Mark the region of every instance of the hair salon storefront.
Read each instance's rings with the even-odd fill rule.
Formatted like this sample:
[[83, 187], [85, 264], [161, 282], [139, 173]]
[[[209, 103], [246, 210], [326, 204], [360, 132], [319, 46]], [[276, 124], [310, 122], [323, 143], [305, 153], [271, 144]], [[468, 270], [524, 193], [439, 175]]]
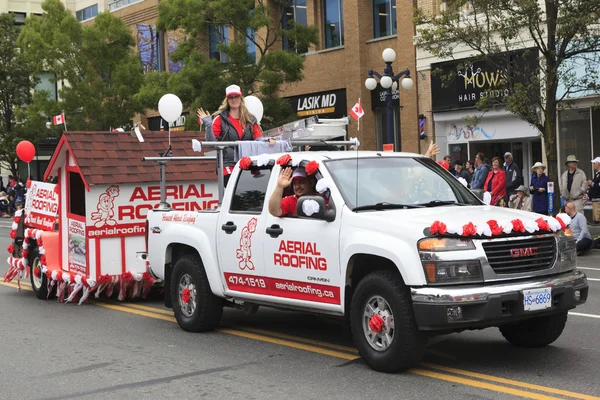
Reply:
[[[449, 153], [453, 161], [458, 160], [462, 161], [473, 160], [478, 152], [482, 152], [490, 160], [497, 155], [502, 160], [505, 152], [511, 152], [515, 161], [523, 171], [526, 185], [530, 176], [529, 168], [537, 161], [542, 161], [542, 149], [539, 130], [504, 109], [499, 109], [483, 113], [475, 108], [476, 103], [484, 96], [502, 97], [507, 94], [505, 90], [499, 88], [499, 81], [503, 73], [485, 62], [476, 62], [464, 68], [463, 61], [453, 61], [431, 65], [432, 72], [439, 68], [443, 73], [432, 75], [432, 106], [436, 140], [442, 152], [438, 157], [439, 160]], [[537, 61], [535, 55], [522, 58], [534, 68]], [[466, 121], [477, 116], [477, 124], [471, 127]], [[506, 54], [512, 59], [521, 55], [522, 51]], [[442, 81], [443, 76], [453, 76], [451, 81]]]

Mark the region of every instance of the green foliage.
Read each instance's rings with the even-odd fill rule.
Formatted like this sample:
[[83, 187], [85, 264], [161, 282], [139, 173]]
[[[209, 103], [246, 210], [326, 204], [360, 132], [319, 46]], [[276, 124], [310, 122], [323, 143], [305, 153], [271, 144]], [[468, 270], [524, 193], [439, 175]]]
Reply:
[[[0, 83], [0, 134], [0, 162], [11, 170], [12, 174], [16, 176], [17, 172], [16, 145], [22, 140], [31, 140], [34, 144], [45, 137], [45, 117], [35, 109], [28, 110], [23, 107], [32, 101], [32, 90], [38, 81], [33, 74], [34, 70], [33, 66], [15, 45], [19, 32], [18, 28], [14, 24], [14, 18], [9, 14], [0, 14]], [[44, 95], [38, 94], [34, 98]]]
[[[537, 0], [445, 0], [446, 10], [436, 15], [430, 15], [419, 8], [415, 12], [415, 21], [417, 25], [417, 44], [439, 58], [453, 58], [456, 50], [461, 49], [477, 60], [485, 60], [492, 65], [499, 65], [499, 53], [531, 47], [538, 52], [539, 69], [529, 70], [521, 68], [513, 68], [502, 83], [502, 89], [507, 88], [510, 94], [502, 106], [539, 129], [545, 140], [551, 180], [556, 178], [557, 163], [556, 134], [556, 113], [560, 108], [570, 106], [572, 96], [579, 94], [594, 94], [598, 92], [600, 53], [600, 30], [598, 24], [600, 9], [600, 0], [576, 0], [572, 1], [548, 0], [541, 2]], [[496, 101], [486, 97], [476, 105], [483, 111], [502, 105]], [[584, 75], [575, 73], [575, 66], [585, 64], [590, 66]], [[559, 86], [566, 87], [564, 93], [558, 91]]]
[[113, 16], [108, 12], [98, 14], [93, 25], [82, 26], [60, 0], [46, 0], [42, 6], [44, 12], [41, 17], [28, 17], [17, 42], [23, 50], [23, 54], [34, 66], [36, 72], [45, 71], [55, 74], [56, 79], [67, 83], [59, 90], [59, 101], [49, 105], [51, 109], [65, 113], [68, 130], [105, 130], [128, 125], [136, 112], [143, 111], [135, 96], [143, 83], [143, 77], [140, 60], [134, 50], [135, 42], [128, 27], [120, 19]]
[[[292, 24], [288, 29], [281, 29], [281, 7], [288, 2], [283, 0], [271, 2], [275, 7], [268, 5], [266, 1], [242, 0], [171, 0], [159, 4], [159, 28], [166, 30], [184, 29], [187, 39], [171, 56], [174, 61], [183, 61], [183, 66], [179, 74], [161, 73], [147, 73], [144, 86], [136, 98], [146, 107], [156, 109], [159, 97], [168, 92], [178, 95], [186, 108], [194, 110], [199, 106], [214, 113], [224, 99], [225, 87], [232, 84], [240, 85], [244, 94], [252, 94], [260, 98], [264, 105], [263, 129], [268, 129], [293, 118], [288, 101], [275, 98], [287, 84], [298, 82], [303, 79], [304, 56], [293, 51], [281, 50], [281, 41], [284, 37], [293, 38], [292, 45], [297, 49], [306, 49], [317, 42], [317, 29], [311, 26], [307, 27]], [[224, 25], [228, 27], [228, 41], [222, 39], [217, 48], [228, 58], [226, 63], [208, 59], [208, 31], [211, 24], [218, 26]], [[257, 60], [249, 60], [248, 53], [249, 43], [256, 47]], [[186, 129], [198, 129], [196, 118], [187, 118]]]

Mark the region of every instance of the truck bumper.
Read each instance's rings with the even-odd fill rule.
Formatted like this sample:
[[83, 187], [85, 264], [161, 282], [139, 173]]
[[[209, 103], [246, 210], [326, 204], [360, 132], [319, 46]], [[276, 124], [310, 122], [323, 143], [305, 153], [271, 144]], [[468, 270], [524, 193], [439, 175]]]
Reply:
[[[420, 330], [437, 331], [457, 331], [467, 329], [478, 329], [512, 323], [521, 320], [564, 312], [586, 302], [588, 294], [588, 285], [586, 275], [577, 270], [561, 274], [511, 282], [457, 287], [412, 287], [411, 292], [415, 317]], [[523, 290], [550, 288], [552, 299], [549, 307], [541, 310], [531, 311], [525, 311]]]

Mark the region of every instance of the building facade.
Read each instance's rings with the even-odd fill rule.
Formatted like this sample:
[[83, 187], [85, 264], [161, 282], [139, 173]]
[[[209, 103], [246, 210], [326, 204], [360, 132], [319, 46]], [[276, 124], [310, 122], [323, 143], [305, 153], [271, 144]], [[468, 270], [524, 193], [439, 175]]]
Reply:
[[[304, 81], [285, 88], [280, 95], [290, 100], [290, 105], [299, 118], [316, 115], [326, 118], [338, 118], [346, 116], [351, 107], [360, 99], [365, 113], [359, 124], [353, 123], [347, 128], [349, 136], [358, 136], [364, 149], [381, 150], [386, 142], [386, 122], [385, 97], [380, 86], [372, 92], [364, 86], [370, 68], [382, 73], [385, 66], [382, 57], [382, 51], [389, 46], [398, 53], [393, 65], [395, 74], [409, 67], [414, 83], [413, 89], [394, 91], [394, 124], [395, 150], [419, 152], [417, 93], [420, 81], [415, 73], [414, 25], [411, 20], [413, 3], [394, 0], [359, 1], [355, 0], [291, 0], [282, 9], [282, 26], [291, 23], [316, 26], [319, 31], [319, 45], [306, 49], [295, 49], [305, 55]], [[138, 40], [138, 45], [144, 68], [176, 71], [177, 66], [170, 62], [168, 56], [174, 42], [178, 41], [178, 32], [156, 32], [158, 0], [125, 0], [111, 1], [83, 0], [78, 2], [74, 13], [97, 4], [98, 12], [107, 9], [124, 20]], [[207, 30], [206, 56], [226, 62], [224, 54], [220, 54], [216, 47], [218, 41], [231, 39], [233, 34], [227, 26], [212, 26]], [[161, 120], [157, 112], [149, 110], [140, 120], [150, 129], [166, 128], [166, 122]], [[151, 43], [157, 43], [159, 48], [152, 48], [151, 54], [146, 54], [140, 39], [149, 38]], [[185, 114], [172, 128], [178, 129], [184, 122]], [[284, 49], [292, 45], [284, 40], [280, 44]], [[280, 7], [273, 2], [272, 7]]]

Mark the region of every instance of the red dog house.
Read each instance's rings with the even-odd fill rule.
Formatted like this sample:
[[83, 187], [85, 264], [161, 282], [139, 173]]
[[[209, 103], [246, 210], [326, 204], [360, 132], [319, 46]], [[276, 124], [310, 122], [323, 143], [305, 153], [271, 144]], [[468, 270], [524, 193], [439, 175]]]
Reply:
[[[46, 187], [41, 183], [36, 183], [45, 190], [35, 192], [52, 197], [52, 192], [58, 193], [58, 229], [53, 229], [48, 216], [31, 218], [38, 210], [26, 210], [24, 225], [19, 236], [20, 212], [15, 218], [13, 238], [23, 237], [23, 250], [9, 247], [12, 278], [8, 272], [5, 281], [32, 271], [32, 285], [38, 297], [46, 297], [55, 284], [59, 289], [59, 301], [68, 289], [95, 291], [97, 296], [104, 291], [110, 296], [118, 286], [119, 299], [145, 295], [154, 281], [146, 271], [146, 262], [135, 257], [137, 252], [145, 251], [146, 213], [160, 203], [159, 168], [158, 163], [141, 161], [143, 156], [163, 154], [168, 146], [168, 132], [144, 132], [144, 143], [125, 132], [64, 132], [44, 176], [45, 181], [51, 176], [59, 177], [57, 188]], [[171, 163], [166, 170], [166, 200], [173, 208], [192, 212], [218, 207], [218, 192], [215, 161], [199, 161], [192, 163]], [[171, 134], [172, 156], [199, 156], [192, 149], [192, 139], [201, 139], [196, 132], [184, 131]], [[31, 259], [34, 244], [40, 256], [37, 263]]]

